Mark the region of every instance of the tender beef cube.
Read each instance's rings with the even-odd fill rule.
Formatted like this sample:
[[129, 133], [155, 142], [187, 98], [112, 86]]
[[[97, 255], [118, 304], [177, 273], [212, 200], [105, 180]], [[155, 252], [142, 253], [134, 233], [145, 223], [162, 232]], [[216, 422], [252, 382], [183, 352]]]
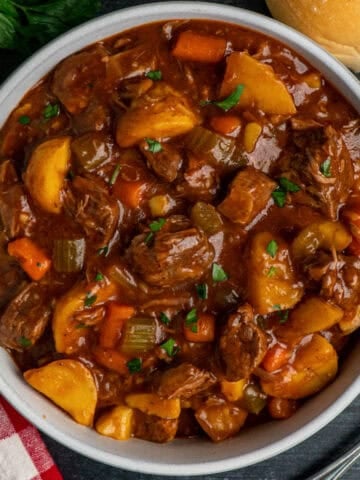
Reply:
[[118, 83], [126, 79], [142, 76], [147, 72], [156, 69], [156, 52], [149, 48], [147, 44], [143, 44], [138, 46], [121, 51], [109, 57], [109, 61], [107, 67], [107, 76], [111, 84]]
[[110, 197], [106, 188], [99, 182], [94, 179], [77, 176], [72, 182], [65, 194], [64, 205], [65, 209], [81, 226], [85, 232], [97, 246], [107, 245], [114, 235], [119, 219], [120, 211], [118, 203]]
[[35, 218], [31, 210], [24, 188], [17, 181], [17, 175], [11, 162], [8, 160], [1, 164], [0, 169], [0, 219], [5, 231], [9, 238], [29, 235], [35, 222]]
[[178, 427], [178, 419], [165, 419], [152, 415], [148, 415], [136, 410], [135, 415], [135, 421], [134, 436], [142, 439], [159, 443], [163, 443], [171, 441], [175, 438]]
[[220, 354], [226, 368], [226, 376], [229, 381], [236, 381], [244, 378], [248, 378], [253, 371], [261, 362], [267, 350], [267, 339], [265, 333], [255, 324], [253, 311], [250, 305], [246, 304], [239, 308], [236, 313], [230, 316], [219, 342]]
[[104, 48], [98, 45], [90, 50], [75, 54], [65, 59], [55, 70], [52, 83], [52, 91], [71, 114], [78, 114], [87, 107], [93, 94], [96, 85], [104, 81], [106, 69], [105, 62], [107, 58], [107, 53]]
[[140, 142], [140, 149], [146, 158], [148, 164], [152, 169], [159, 177], [167, 182], [173, 182], [176, 178], [181, 167], [182, 163], [182, 158], [177, 149], [171, 145], [164, 143], [163, 142], [161, 151], [154, 153], [149, 150], [149, 146], [147, 142]]
[[8, 348], [20, 351], [23, 349], [22, 341], [30, 341], [32, 346], [37, 342], [44, 332], [50, 318], [51, 310], [46, 289], [37, 283], [31, 283], [24, 288], [11, 302], [7, 307], [0, 319], [0, 344]]
[[216, 377], [210, 372], [198, 368], [190, 363], [182, 363], [182, 364], [174, 368], [169, 369], [163, 373], [160, 379], [160, 384], [157, 393], [161, 396], [169, 398], [189, 398], [207, 389], [216, 383]]
[[174, 217], [168, 220], [164, 227], [159, 231], [155, 233], [152, 241], [145, 241], [149, 233], [140, 234], [133, 239], [127, 253], [128, 258], [135, 271], [141, 275], [147, 284], [164, 288], [175, 287], [187, 282], [194, 282], [200, 279], [209, 269], [214, 257], [214, 251], [205, 234], [196, 228], [191, 226], [187, 220], [174, 221]]
[[218, 173], [216, 169], [203, 160], [191, 155], [188, 162], [188, 166], [184, 174], [184, 181], [177, 185], [177, 190], [179, 194], [194, 201], [212, 202], [218, 191], [220, 183]]
[[218, 210], [232, 221], [244, 226], [249, 224], [266, 206], [270, 198], [272, 193], [276, 187], [276, 183], [260, 171], [252, 167], [247, 167], [236, 175], [230, 186], [230, 190], [227, 196], [222, 203], [218, 206]]
[[111, 117], [109, 108], [107, 106], [95, 99], [91, 100], [86, 109], [82, 111], [78, 114], [74, 116], [72, 120], [73, 126], [76, 132], [80, 134], [96, 131], [102, 131], [108, 129], [110, 125], [111, 121]]

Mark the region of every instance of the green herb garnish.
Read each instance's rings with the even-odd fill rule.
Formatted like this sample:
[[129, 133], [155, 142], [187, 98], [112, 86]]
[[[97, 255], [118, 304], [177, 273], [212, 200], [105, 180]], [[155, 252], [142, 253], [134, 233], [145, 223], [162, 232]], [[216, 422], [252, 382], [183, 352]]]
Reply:
[[148, 78], [155, 81], [158, 81], [162, 79], [162, 72], [159, 70], [151, 70], [153, 71], [149, 71], [144, 75]]
[[331, 176], [330, 168], [331, 166], [331, 159], [328, 157], [320, 166], [320, 171], [325, 177], [330, 178]]
[[229, 278], [228, 275], [220, 265], [216, 263], [213, 263], [212, 268], [212, 278], [214, 282], [222, 282], [228, 279]]
[[163, 312], [161, 312], [160, 315], [160, 320], [163, 324], [168, 325], [169, 325], [171, 321], [167, 315]]
[[175, 355], [177, 353], [178, 349], [176, 346], [175, 348], [176, 342], [173, 338], [170, 338], [159, 346], [165, 350], [167, 354], [171, 357]]
[[206, 300], [208, 297], [208, 285], [204, 283], [202, 284], [200, 284], [196, 285], [196, 289], [198, 297], [203, 300]]
[[30, 124], [31, 120], [29, 116], [25, 115], [18, 117], [18, 123], [22, 125], [26, 125]]
[[289, 310], [283, 310], [278, 312], [279, 319], [279, 323], [282, 324], [287, 322], [289, 314]]
[[145, 139], [148, 145], [150, 153], [157, 153], [163, 150], [162, 149], [161, 143], [155, 140], [150, 138], [147, 138]]
[[281, 177], [279, 180], [279, 183], [283, 190], [287, 192], [297, 192], [301, 190], [299, 186], [285, 177]]
[[104, 280], [104, 276], [101, 272], [97, 272], [95, 276], [95, 280], [96, 282], [100, 282], [100, 281]]
[[142, 365], [142, 359], [140, 358], [133, 358], [126, 363], [128, 369], [131, 374], [136, 373], [141, 371]]
[[239, 101], [244, 89], [244, 85], [240, 84], [238, 85], [237, 85], [235, 89], [229, 96], [224, 99], [220, 101], [213, 101], [209, 100], [201, 101], [199, 105], [204, 106], [211, 104], [216, 106], [220, 108], [226, 112], [238, 104]]
[[60, 112], [60, 108], [58, 104], [48, 104], [44, 109], [42, 114], [45, 120], [46, 119], [47, 120], [52, 118], [58, 116]]
[[197, 333], [197, 320], [198, 320], [196, 308], [193, 308], [193, 309], [189, 311], [185, 318], [185, 326], [190, 329], [193, 333]]
[[272, 197], [276, 205], [281, 208], [284, 207], [286, 200], [286, 192], [282, 189], [279, 186], [277, 189], [272, 192]]
[[153, 232], [149, 232], [146, 236], [144, 240], [144, 242], [146, 245], [150, 245], [152, 242], [154, 238], [155, 234]]
[[27, 348], [32, 346], [32, 344], [31, 340], [24, 336], [20, 336], [18, 339], [18, 344], [24, 348]]
[[114, 185], [116, 181], [121, 169], [121, 165], [119, 164], [117, 164], [113, 172], [109, 181], [110, 186], [111, 185]]
[[149, 229], [150, 227], [151, 232], [156, 232], [160, 231], [165, 224], [166, 223], [166, 219], [162, 218], [158, 218], [160, 219], [154, 221], [149, 224]]
[[281, 208], [285, 206], [286, 200], [286, 195], [288, 192], [293, 193], [300, 191], [301, 189], [298, 185], [285, 177], [281, 177], [278, 181], [279, 185], [272, 193], [272, 197], [274, 200], [275, 204]]
[[97, 250], [97, 254], [101, 256], [102, 255], [106, 257], [109, 251], [109, 247], [106, 245], [102, 247]]
[[84, 305], [85, 307], [89, 307], [93, 305], [98, 297], [97, 296], [90, 293], [92, 292], [87, 292], [86, 296], [84, 300]]
[[276, 254], [278, 249], [278, 245], [276, 241], [275, 240], [271, 240], [266, 247], [266, 252], [273, 258], [274, 258]]
[[271, 266], [268, 271], [266, 275], [268, 275], [266, 276], [270, 278], [273, 277], [276, 273], [276, 267], [272, 266]]

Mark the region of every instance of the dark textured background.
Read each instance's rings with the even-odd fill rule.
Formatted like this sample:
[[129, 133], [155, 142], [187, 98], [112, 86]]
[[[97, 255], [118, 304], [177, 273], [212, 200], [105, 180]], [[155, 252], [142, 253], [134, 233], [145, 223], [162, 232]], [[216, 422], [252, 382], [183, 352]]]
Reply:
[[[312, 437], [298, 446], [272, 459], [244, 469], [219, 474], [196, 477], [201, 480], [305, 480], [308, 475], [312, 474], [327, 464], [360, 439], [360, 397], [332, 422]], [[65, 480], [154, 480], [159, 478], [158, 476], [133, 473], [107, 466], [89, 459], [70, 450], [46, 436], [42, 435], [50, 451], [63, 474]], [[264, 0], [241, 0], [219, 1], [217, 3], [234, 5], [269, 15]], [[19, 60], [11, 54], [5, 54], [3, 51], [0, 55], [0, 79], [4, 79], [17, 64]], [[102, 14], [113, 10], [143, 3], [151, 3], [144, 0], [127, 1], [115, 0], [104, 0]], [[360, 462], [345, 474], [343, 480], [360, 480]], [[168, 480], [174, 479], [177, 477], [162, 477]], [[190, 480], [191, 477], [182, 477], [186, 480]]]

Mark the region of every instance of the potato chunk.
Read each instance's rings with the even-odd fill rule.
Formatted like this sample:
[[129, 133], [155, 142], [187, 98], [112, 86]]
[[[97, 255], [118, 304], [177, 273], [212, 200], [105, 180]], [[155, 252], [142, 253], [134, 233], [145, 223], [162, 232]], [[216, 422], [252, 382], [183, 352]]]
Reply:
[[71, 155], [70, 144], [71, 137], [65, 136], [48, 140], [38, 145], [32, 153], [24, 178], [25, 184], [35, 202], [45, 211], [51, 213], [56, 214], [60, 213], [62, 205], [62, 199], [61, 192], [68, 169]]
[[34, 388], [49, 398], [56, 404], [72, 416], [78, 423], [88, 426], [92, 425], [97, 399], [97, 391], [94, 379], [89, 369], [80, 361], [67, 359], [52, 362], [40, 368], [28, 370], [24, 374], [25, 380]]
[[107, 436], [111, 437], [117, 440], [126, 440], [130, 438], [132, 433], [133, 421], [134, 413], [133, 409], [122, 405], [120, 405], [113, 408], [109, 411], [100, 416], [96, 423], [95, 427], [98, 433]]
[[126, 396], [125, 401], [128, 406], [132, 408], [136, 408], [142, 412], [148, 415], [154, 415], [164, 419], [175, 419], [179, 417], [181, 411], [180, 398], [169, 399], [165, 399], [155, 394], [147, 393], [134, 393]]
[[[273, 235], [269, 232], [259, 232], [253, 238], [250, 247], [248, 269], [248, 298], [256, 313], [265, 314], [281, 309], [281, 310], [291, 308], [301, 299], [303, 292], [303, 285], [295, 276], [286, 242], [279, 237]], [[275, 247], [276, 251], [273, 257], [269, 252], [269, 247], [270, 241]]]
[[245, 52], [234, 52], [228, 56], [225, 75], [221, 87], [221, 96], [225, 97], [231, 93], [239, 84], [243, 84], [245, 87], [237, 106], [245, 108], [254, 107], [268, 114], [291, 115], [296, 113], [296, 108], [292, 98], [285, 85], [276, 75], [272, 67], [264, 64], [253, 58]]
[[191, 130], [199, 121], [196, 115], [191, 109], [186, 99], [182, 94], [163, 82], [158, 82], [152, 88], [133, 102], [130, 109], [120, 116], [117, 124], [116, 133], [116, 140], [120, 147], [131, 147], [145, 138], [158, 138], [171, 137], [184, 134]]
[[328, 341], [319, 334], [313, 334], [312, 336], [306, 337], [299, 343], [293, 363], [286, 365], [277, 372], [272, 374], [273, 380], [269, 381], [262, 380], [261, 383], [262, 388], [265, 393], [274, 397], [292, 399], [299, 399], [314, 394], [325, 387], [336, 375], [338, 366], [338, 357], [336, 351]]

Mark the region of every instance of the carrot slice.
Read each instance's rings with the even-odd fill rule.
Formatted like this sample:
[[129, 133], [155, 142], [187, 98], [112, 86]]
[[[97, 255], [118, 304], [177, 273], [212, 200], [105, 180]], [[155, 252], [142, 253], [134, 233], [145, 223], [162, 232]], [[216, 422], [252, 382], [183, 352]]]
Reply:
[[19, 262], [24, 271], [34, 280], [37, 281], [43, 277], [51, 267], [51, 261], [43, 250], [31, 240], [25, 237], [13, 241], [8, 244], [8, 251], [9, 255], [15, 257]]
[[239, 133], [241, 126], [241, 121], [239, 117], [234, 115], [225, 115], [221, 116], [217, 116], [212, 118], [210, 122], [211, 127], [217, 132], [223, 135], [228, 135], [235, 136]]
[[176, 44], [172, 52], [174, 56], [182, 60], [194, 61], [212, 63], [216, 63], [223, 59], [226, 50], [227, 42], [225, 38], [209, 35], [204, 35], [196, 33], [192, 31], [184, 31], [179, 34]]
[[263, 360], [262, 365], [266, 371], [271, 372], [277, 370], [283, 366], [287, 363], [291, 355], [290, 351], [286, 348], [278, 344], [276, 344], [268, 350]]
[[143, 198], [143, 194], [146, 188], [147, 184], [142, 181], [137, 181], [131, 182], [120, 179], [118, 179], [113, 187], [113, 192], [116, 197], [126, 206], [130, 208], [138, 208], [141, 203]]
[[96, 361], [101, 365], [109, 369], [124, 375], [130, 372], [129, 371], [127, 365], [129, 358], [123, 354], [116, 350], [112, 349], [105, 349], [98, 346], [93, 348], [93, 353]]
[[130, 318], [134, 315], [135, 311], [134, 307], [127, 305], [119, 304], [115, 302], [110, 302], [107, 308], [107, 314], [101, 326], [99, 338], [99, 344], [104, 348], [114, 348], [121, 335], [121, 330], [126, 320]]
[[189, 325], [184, 324], [184, 335], [187, 341], [192, 342], [212, 342], [215, 337], [215, 318], [213, 315], [205, 313], [200, 313], [197, 318], [197, 321]]

